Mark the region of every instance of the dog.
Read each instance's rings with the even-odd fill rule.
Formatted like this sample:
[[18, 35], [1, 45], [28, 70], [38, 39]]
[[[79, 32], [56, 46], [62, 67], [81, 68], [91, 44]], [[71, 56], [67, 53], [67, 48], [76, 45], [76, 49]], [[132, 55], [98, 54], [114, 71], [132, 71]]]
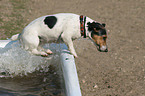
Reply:
[[70, 52], [74, 57], [78, 57], [74, 48], [73, 44], [73, 40], [74, 40], [80, 37], [89, 38], [94, 42], [100, 52], [107, 52], [108, 50], [106, 42], [107, 36], [107, 32], [105, 28], [105, 24], [103, 22], [102, 24], [95, 21], [88, 17], [71, 13], [59, 13], [57, 14], [49, 15], [37, 18], [29, 24], [23, 29], [22, 33], [14, 35], [11, 38], [12, 41], [17, 40], [19, 40], [22, 45], [23, 48], [30, 51], [31, 53], [36, 55], [47, 56], [50, 54], [52, 54], [52, 51], [51, 50], [42, 48], [42, 47], [45, 43], [49, 43], [54, 42], [54, 43], [59, 40], [62, 39], [65, 44], [67, 45]]

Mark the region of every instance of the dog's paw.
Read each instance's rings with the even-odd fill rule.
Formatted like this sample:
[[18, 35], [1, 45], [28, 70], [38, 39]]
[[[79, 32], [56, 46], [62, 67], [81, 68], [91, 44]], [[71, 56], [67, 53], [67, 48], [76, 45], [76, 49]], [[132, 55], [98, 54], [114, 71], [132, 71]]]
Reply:
[[48, 57], [48, 53], [47, 55], [40, 55], [43, 57]]
[[46, 53], [50, 55], [54, 53], [50, 50], [48, 49], [47, 48]]
[[74, 58], [78, 58], [77, 54], [74, 55], [73, 53]]
[[41, 53], [42, 58], [43, 57], [47, 57], [48, 55], [49, 54], [42, 52], [44, 53]]
[[77, 54], [75, 57], [74, 55], [74, 58], [78, 58]]

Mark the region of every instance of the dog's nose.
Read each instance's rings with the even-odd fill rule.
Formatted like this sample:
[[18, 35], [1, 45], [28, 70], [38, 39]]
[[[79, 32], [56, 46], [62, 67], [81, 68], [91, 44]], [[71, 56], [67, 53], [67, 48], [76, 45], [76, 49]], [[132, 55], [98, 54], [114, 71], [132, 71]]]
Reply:
[[105, 51], [107, 48], [107, 46], [102, 46], [100, 49], [100, 50]]
[[108, 49], [104, 49], [106, 50], [98, 50], [101, 52], [108, 52]]
[[108, 52], [107, 46], [103, 46], [98, 50], [101, 52]]
[[107, 49], [103, 52], [108, 52], [108, 49]]

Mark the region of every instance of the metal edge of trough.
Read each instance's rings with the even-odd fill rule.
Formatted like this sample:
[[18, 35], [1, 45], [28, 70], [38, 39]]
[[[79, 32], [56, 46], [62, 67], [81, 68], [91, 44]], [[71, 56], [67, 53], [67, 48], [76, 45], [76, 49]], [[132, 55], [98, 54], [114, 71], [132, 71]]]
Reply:
[[65, 85], [65, 90], [66, 96], [82, 96], [81, 93], [79, 82], [77, 72], [75, 63], [74, 56], [69, 54], [67, 50], [63, 50], [63, 52], [62, 52], [60, 57], [61, 59], [61, 66], [63, 73]]
[[[82, 96], [79, 83], [77, 72], [75, 62], [73, 55], [69, 54], [69, 52], [65, 49], [63, 49], [63, 50], [60, 57], [61, 59], [61, 66], [63, 74], [65, 86], [65, 92], [66, 96]], [[10, 45], [14, 42], [16, 41], [6, 40], [0, 40], [0, 48], [9, 47], [9, 45]]]

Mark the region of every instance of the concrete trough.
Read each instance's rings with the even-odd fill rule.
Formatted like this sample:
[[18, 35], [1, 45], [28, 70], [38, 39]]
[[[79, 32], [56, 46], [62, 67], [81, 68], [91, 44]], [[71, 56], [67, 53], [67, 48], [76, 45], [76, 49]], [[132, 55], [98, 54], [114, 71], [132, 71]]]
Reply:
[[[60, 67], [61, 67], [64, 80], [64, 88], [66, 96], [82, 96], [81, 93], [79, 82], [76, 68], [75, 61], [73, 55], [69, 54], [69, 50], [68, 52], [66, 45], [62, 45], [64, 46], [62, 52], [61, 50], [60, 61], [60, 65], [61, 63]], [[11, 46], [14, 42], [18, 42], [17, 41], [5, 40], [0, 40], [0, 48], [11, 48]]]

